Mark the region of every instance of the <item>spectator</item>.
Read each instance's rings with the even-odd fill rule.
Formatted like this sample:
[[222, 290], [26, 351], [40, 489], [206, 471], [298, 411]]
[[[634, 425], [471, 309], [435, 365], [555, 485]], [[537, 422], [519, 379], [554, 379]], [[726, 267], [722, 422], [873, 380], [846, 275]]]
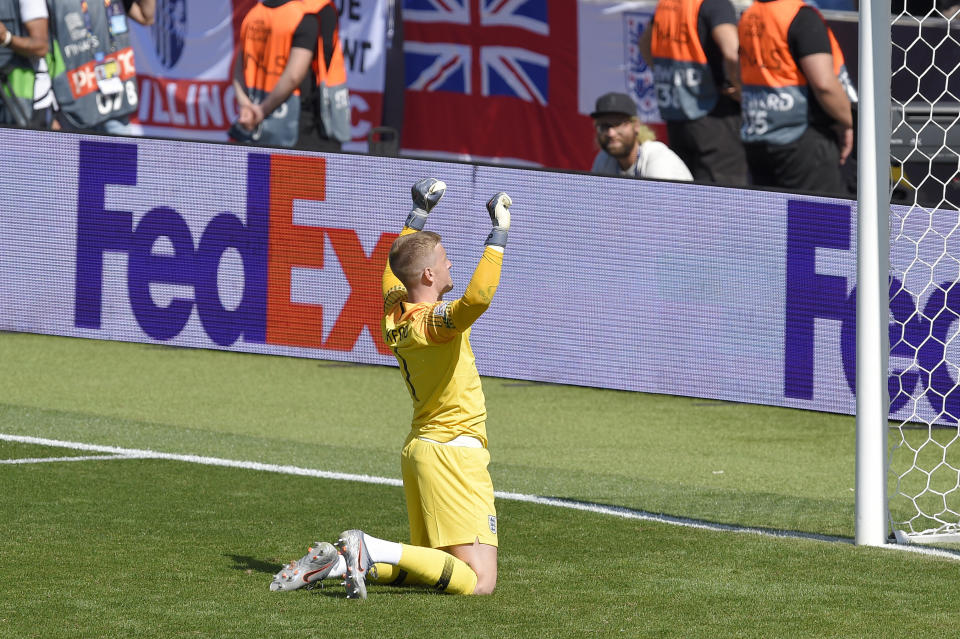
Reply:
[[[330, 63], [334, 62], [335, 44], [339, 42], [336, 30], [336, 10], [330, 2], [291, 0], [263, 0], [252, 8], [243, 21], [234, 75], [234, 84], [240, 111], [238, 119], [230, 131], [231, 137], [239, 142], [268, 146], [295, 147], [310, 150], [334, 150], [340, 148], [340, 141], [330, 136], [325, 130], [319, 113], [317, 75], [319, 71], [318, 46], [330, 49]], [[326, 22], [326, 33], [321, 34], [320, 23]], [[344, 74], [341, 55], [339, 72]], [[325, 54], [324, 65], [329, 68]]]
[[48, 14], [45, 0], [0, 0], [0, 124], [11, 124], [19, 126], [34, 126], [34, 81], [37, 63], [46, 55], [49, 47], [48, 30]]
[[660, 114], [666, 122], [670, 146], [689, 168], [695, 180], [734, 185], [746, 185], [748, 180], [747, 163], [739, 131], [740, 125], [737, 14], [730, 0], [662, 0], [657, 6], [649, 27], [642, 34], [638, 43], [642, 55], [653, 70]]
[[339, 16], [335, 5], [332, 0], [303, 0], [310, 12], [318, 14], [319, 38], [313, 70], [317, 81], [315, 92], [315, 101], [316, 125], [318, 139], [314, 149], [324, 151], [339, 151], [342, 143], [351, 140], [351, 119], [349, 91], [346, 84], [347, 78], [339, 32]]
[[592, 172], [606, 175], [689, 181], [693, 179], [691, 173], [681, 159], [663, 143], [656, 141], [653, 131], [638, 121], [636, 104], [631, 97], [623, 93], [612, 92], [603, 95], [597, 99], [594, 113], [589, 114], [594, 120], [598, 143], [602, 150], [597, 154], [592, 167]]
[[758, 0], [742, 14], [739, 27], [741, 72], [743, 85], [743, 126], [741, 132], [746, 148], [749, 167], [755, 184], [812, 192], [847, 194], [848, 188], [841, 169], [853, 149], [852, 99], [856, 97], [849, 80], [842, 53], [835, 37], [818, 11], [799, 0]]
[[133, 54], [127, 17], [145, 25], [152, 25], [156, 0], [47, 0], [51, 16], [50, 31], [54, 51], [49, 71], [52, 83], [57, 121], [64, 130], [97, 132], [124, 135], [130, 135], [129, 117], [136, 109], [139, 102]]

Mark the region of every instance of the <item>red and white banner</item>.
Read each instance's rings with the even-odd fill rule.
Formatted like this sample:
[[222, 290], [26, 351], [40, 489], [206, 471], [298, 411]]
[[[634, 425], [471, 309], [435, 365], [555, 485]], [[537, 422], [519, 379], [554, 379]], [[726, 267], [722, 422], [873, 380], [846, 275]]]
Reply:
[[[608, 91], [624, 91], [635, 96], [643, 121], [659, 123], [651, 77], [636, 48], [636, 39], [649, 20], [650, 9], [627, 10], [569, 0], [535, 0], [490, 2], [486, 0], [403, 0], [405, 88], [402, 145], [405, 154], [588, 170], [597, 150], [589, 115], [597, 96]], [[226, 132], [237, 114], [231, 79], [235, 45], [242, 19], [257, 0], [157, 0], [156, 21], [151, 28], [134, 24], [132, 30], [141, 102], [132, 122], [137, 133], [158, 137], [227, 140]], [[353, 142], [344, 146], [345, 150], [365, 151], [367, 133], [383, 121], [388, 39], [392, 36], [392, 5], [402, 0], [336, 0], [353, 110]]]
[[[135, 132], [151, 136], [214, 140], [227, 140], [226, 131], [237, 116], [232, 77], [232, 68], [240, 23], [257, 0], [157, 0], [155, 24], [148, 28], [133, 23], [132, 33], [140, 93], [139, 108], [132, 120]], [[384, 0], [341, 0], [336, 3], [341, 12], [340, 27], [353, 109], [353, 142], [345, 145], [348, 150], [365, 150], [367, 132], [382, 121], [388, 1]]]

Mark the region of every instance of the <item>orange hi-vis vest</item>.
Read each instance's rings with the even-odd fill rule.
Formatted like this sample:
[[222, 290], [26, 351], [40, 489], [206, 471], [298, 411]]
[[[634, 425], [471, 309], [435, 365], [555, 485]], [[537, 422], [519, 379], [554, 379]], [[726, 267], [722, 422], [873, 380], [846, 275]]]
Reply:
[[[271, 9], [260, 2], [252, 8], [245, 18], [241, 26], [241, 38], [244, 49], [244, 81], [247, 88], [261, 91], [267, 94], [272, 91], [284, 70], [290, 53], [293, 35], [307, 11], [302, 3], [296, 0]], [[294, 91], [299, 96], [299, 87]]]
[[[325, 66], [323, 34], [319, 37], [316, 56], [312, 65], [317, 80], [318, 113], [326, 136], [344, 142], [351, 140], [351, 118], [349, 92], [347, 86], [347, 77], [342, 46], [338, 26], [333, 33], [333, 52], [329, 66]], [[332, 0], [301, 0], [307, 12], [317, 14], [328, 5], [333, 5]]]
[[682, 121], [699, 119], [710, 112], [716, 104], [719, 96], [716, 82], [698, 34], [698, 17], [703, 0], [660, 0], [650, 24], [652, 30], [651, 51], [654, 62], [654, 80], [660, 114], [666, 121]]
[[[797, 140], [808, 127], [810, 94], [807, 79], [790, 52], [787, 37], [790, 26], [800, 9], [808, 5], [802, 0], [776, 0], [772, 2], [755, 2], [741, 16], [739, 27], [743, 125], [741, 131], [742, 140], [748, 143], [759, 142], [786, 144]], [[835, 73], [849, 95], [855, 96], [845, 65], [843, 54], [832, 31], [825, 25], [829, 36]]]
[[[297, 0], [272, 8], [259, 3], [252, 8], [242, 22], [240, 36], [243, 49], [243, 76], [246, 93], [254, 102], [259, 103], [274, 89], [288, 62], [295, 30], [308, 12], [304, 4]], [[291, 147], [295, 145], [299, 136], [300, 102], [300, 90], [298, 86], [281, 106], [272, 112], [253, 135], [251, 141], [257, 144]]]
[[[323, 52], [324, 48], [323, 35], [319, 37], [317, 50], [318, 54], [314, 61], [313, 68], [319, 84], [325, 82], [332, 87], [346, 83], [346, 70], [339, 33], [339, 27], [334, 31], [333, 53], [329, 67], [325, 69]], [[301, 0], [306, 9], [306, 13], [318, 14], [326, 5], [333, 5], [333, 0]]]

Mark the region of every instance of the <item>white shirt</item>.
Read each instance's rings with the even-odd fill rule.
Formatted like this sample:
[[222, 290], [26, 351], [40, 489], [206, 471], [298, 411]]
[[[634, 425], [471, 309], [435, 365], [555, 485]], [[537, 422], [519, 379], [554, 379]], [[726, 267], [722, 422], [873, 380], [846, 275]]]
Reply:
[[[45, 58], [33, 59], [35, 71], [34, 104], [34, 109], [40, 109], [45, 108], [53, 104], [53, 96], [51, 82]], [[46, 0], [19, 0], [21, 20], [24, 24], [37, 19], [49, 19]]]
[[48, 13], [46, 0], [19, 0], [20, 7], [21, 21], [26, 23], [36, 19], [44, 18], [48, 18]]
[[592, 172], [605, 175], [686, 181], [693, 181], [692, 175], [682, 160], [666, 145], [658, 141], [648, 141], [641, 144], [638, 150], [638, 157], [636, 163], [627, 169], [622, 169], [616, 158], [601, 150], [597, 155], [593, 164]]

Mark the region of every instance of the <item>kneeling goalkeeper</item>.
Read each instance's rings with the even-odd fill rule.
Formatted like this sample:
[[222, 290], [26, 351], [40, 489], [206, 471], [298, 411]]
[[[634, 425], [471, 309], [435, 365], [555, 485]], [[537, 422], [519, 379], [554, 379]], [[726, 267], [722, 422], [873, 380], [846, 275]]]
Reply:
[[383, 278], [383, 336], [395, 355], [413, 405], [412, 427], [401, 454], [401, 467], [410, 528], [411, 546], [374, 538], [358, 530], [344, 531], [338, 540], [339, 558], [330, 544], [316, 543], [300, 561], [292, 563], [275, 577], [271, 590], [292, 590], [327, 577], [344, 577], [348, 597], [365, 598], [367, 577], [379, 583], [418, 584], [454, 594], [491, 594], [496, 586], [498, 537], [493, 488], [488, 469], [485, 401], [469, 338], [472, 325], [489, 306], [498, 285], [510, 221], [511, 198], [502, 191], [491, 198], [486, 208], [494, 225], [478, 265], [462, 297], [447, 303], [442, 297], [453, 288], [450, 262], [438, 234], [423, 229], [428, 216], [445, 191], [445, 183], [429, 177], [412, 186], [413, 206], [400, 237], [393, 244]]

